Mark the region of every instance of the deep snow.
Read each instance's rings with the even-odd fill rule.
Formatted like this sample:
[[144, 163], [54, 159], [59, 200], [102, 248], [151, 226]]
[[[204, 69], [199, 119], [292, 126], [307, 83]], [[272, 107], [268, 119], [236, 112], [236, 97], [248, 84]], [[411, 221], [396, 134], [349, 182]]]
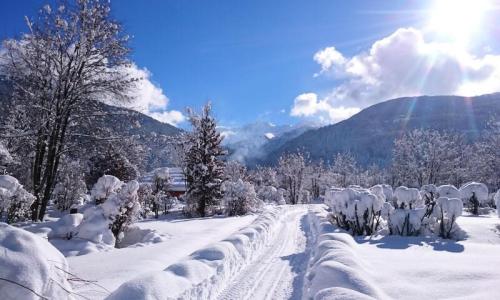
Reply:
[[[408, 237], [383, 235], [353, 237], [327, 220], [327, 206], [322, 204], [291, 206], [267, 206], [261, 214], [238, 217], [221, 217], [186, 219], [177, 212], [161, 218], [137, 222], [120, 249], [108, 248], [84, 255], [66, 257], [70, 272], [90, 282], [72, 282], [74, 292], [92, 299], [102, 299], [112, 294], [111, 299], [146, 299], [176, 297], [187, 299], [404, 299], [494, 299], [498, 297], [498, 286], [500, 279], [500, 220], [494, 212], [480, 216], [464, 215], [456, 221], [466, 235], [463, 241], [446, 240], [433, 236]], [[64, 235], [78, 216], [32, 225], [28, 229], [42, 236], [57, 237], [56, 246], [64, 248]]]
[[143, 230], [153, 230], [164, 235], [165, 241], [158, 243], [143, 245], [137, 245], [109, 251], [92, 253], [87, 255], [67, 257], [71, 271], [84, 279], [97, 281], [103, 288], [99, 288], [94, 285], [83, 285], [75, 287], [76, 291], [94, 299], [104, 298], [121, 284], [141, 274], [153, 271], [159, 271], [189, 255], [193, 252], [212, 243], [223, 239], [243, 227], [251, 223], [257, 216], [251, 215], [240, 217], [221, 217], [190, 219], [186, 219], [180, 216], [169, 215], [158, 220], [154, 219], [145, 220], [134, 224]]

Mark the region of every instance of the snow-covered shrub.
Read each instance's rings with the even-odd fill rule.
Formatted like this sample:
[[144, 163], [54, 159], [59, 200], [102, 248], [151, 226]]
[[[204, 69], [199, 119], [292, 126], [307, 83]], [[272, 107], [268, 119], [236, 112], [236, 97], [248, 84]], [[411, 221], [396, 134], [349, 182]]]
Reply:
[[284, 198], [283, 191], [282, 189], [276, 189], [275, 187], [271, 186], [264, 186], [259, 189], [259, 190], [257, 194], [258, 198], [267, 203], [275, 203], [281, 205], [286, 203]]
[[461, 199], [455, 198], [451, 198], [441, 197], [437, 199], [434, 214], [438, 221], [439, 236], [445, 238], [451, 238], [453, 237], [458, 238], [458, 234], [459, 228], [456, 222], [457, 218], [462, 215], [463, 207], [463, 203]]
[[117, 178], [113, 179], [108, 176], [106, 181], [99, 179], [96, 191], [101, 191], [105, 190], [109, 193], [107, 197], [103, 199], [103, 203], [85, 210], [82, 222], [75, 231], [75, 236], [98, 244], [102, 243], [111, 246], [115, 246], [122, 237], [123, 231], [133, 222], [138, 218], [141, 209], [138, 195], [139, 183], [133, 180], [113, 190], [101, 188], [107, 186], [103, 182], [114, 183], [120, 182]]
[[394, 209], [389, 216], [389, 222], [388, 220], [390, 234], [393, 234], [405, 236], [415, 236], [420, 234], [423, 224], [423, 220], [426, 212], [426, 208], [420, 207], [422, 208], [404, 209]]
[[488, 189], [485, 184], [474, 182], [469, 182], [460, 187], [460, 197], [464, 203], [468, 206], [470, 211], [475, 215], [479, 215], [479, 206], [484, 205], [488, 200]]
[[370, 235], [377, 231], [380, 224], [381, 210], [384, 203], [383, 199], [379, 197], [367, 190], [359, 188], [347, 188], [345, 189], [330, 189], [326, 196], [326, 203], [331, 207], [332, 213], [331, 217], [338, 226], [350, 232], [354, 235]]
[[30, 217], [30, 206], [35, 201], [35, 197], [24, 189], [17, 179], [8, 175], [0, 175], [0, 220], [4, 220], [8, 223], [12, 223], [22, 221]]
[[384, 218], [387, 218], [388, 227], [390, 234], [393, 234], [407, 236], [413, 236], [421, 234], [426, 223], [424, 219], [429, 209], [425, 206], [419, 190], [414, 188], [408, 188], [404, 186], [401, 186], [395, 189], [394, 195], [396, 199], [396, 209], [386, 206], [385, 205], [383, 212]]
[[164, 214], [167, 214], [170, 209], [173, 205], [170, 195], [168, 193], [168, 188], [171, 183], [171, 178], [169, 168], [159, 168], [154, 171], [153, 182], [153, 187], [152, 185], [153, 192], [153, 196], [151, 204], [151, 209], [154, 213], [156, 218], [158, 218], [160, 209], [164, 208]]
[[421, 196], [423, 198], [424, 202], [426, 205], [436, 200], [437, 199], [438, 191], [437, 187], [433, 184], [426, 184], [428, 185], [423, 185], [420, 190]]
[[258, 199], [252, 184], [240, 179], [236, 181], [225, 181], [222, 187], [224, 192], [223, 203], [226, 209], [226, 213], [230, 216], [239, 215], [243, 215], [256, 210], [260, 205], [260, 200]]
[[422, 198], [418, 189], [412, 188], [408, 188], [404, 186], [400, 186], [395, 189], [394, 195], [396, 199], [397, 208], [404, 209], [411, 209], [415, 208], [422, 207], [424, 203], [423, 204]]
[[369, 188], [370, 192], [374, 194], [380, 198], [385, 202], [392, 202], [394, 197], [394, 193], [392, 188], [390, 185], [386, 184], [379, 184]]
[[460, 193], [458, 189], [455, 186], [451, 185], [442, 185], [437, 188], [437, 194], [438, 192], [437, 198], [441, 197], [452, 198], [460, 198]]
[[146, 218], [151, 211], [152, 204], [154, 200], [155, 196], [153, 193], [153, 190], [151, 184], [147, 183], [141, 183], [138, 190], [137, 195], [138, 193], [138, 199], [141, 206], [141, 210], [140, 214], [142, 218]]
[[97, 182], [93, 187], [91, 191], [91, 199], [95, 201], [96, 204], [101, 204], [110, 196], [117, 193], [124, 183], [116, 177], [111, 175], [105, 175], [100, 177]]
[[[36, 300], [43, 299], [71, 299], [72, 288], [68, 281], [67, 275], [69, 270], [68, 264], [64, 256], [50, 243], [46, 240], [30, 232], [5, 224], [0, 223], [0, 278], [11, 281], [0, 280], [0, 298], [5, 300], [30, 299]], [[40, 295], [32, 293], [34, 291]]]
[[87, 191], [86, 185], [84, 179], [84, 174], [78, 161], [72, 161], [67, 164], [60, 172], [58, 180], [53, 193], [53, 200], [57, 209], [61, 211], [65, 211], [69, 209], [73, 206], [81, 206], [84, 202]]
[[132, 180], [122, 187], [119, 193], [106, 200], [102, 205], [104, 211], [111, 221], [110, 228], [114, 235], [119, 241], [122, 237], [123, 231], [132, 223], [137, 220], [140, 210], [140, 204], [138, 200], [137, 192], [139, 188], [139, 182]]
[[497, 211], [498, 216], [500, 217], [500, 190], [495, 194], [494, 199]]

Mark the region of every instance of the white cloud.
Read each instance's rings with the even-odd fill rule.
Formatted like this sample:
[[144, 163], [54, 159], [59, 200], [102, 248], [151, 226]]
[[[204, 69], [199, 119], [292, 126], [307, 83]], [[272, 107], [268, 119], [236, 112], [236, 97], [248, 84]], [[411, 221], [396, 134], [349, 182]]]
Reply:
[[142, 78], [136, 83], [136, 87], [131, 92], [131, 96], [133, 100], [127, 107], [136, 110], [149, 116], [161, 122], [170, 124], [176, 126], [180, 123], [186, 120], [185, 116], [180, 112], [175, 110], [167, 110], [170, 101], [161, 88], [153, 83], [151, 79], [152, 74], [146, 69], [139, 69], [136, 65], [132, 65], [128, 71], [133, 78]]
[[322, 123], [337, 122], [346, 119], [360, 111], [360, 109], [355, 107], [343, 107], [345, 106], [333, 107], [326, 99], [318, 100], [318, 95], [314, 93], [305, 93], [296, 97], [291, 112], [291, 116], [302, 117], [313, 117], [317, 119]]
[[[474, 54], [458, 44], [448, 42], [426, 41], [421, 31], [413, 28], [401, 28], [389, 36], [375, 42], [367, 52], [360, 53], [351, 57], [346, 57], [332, 47], [325, 48], [319, 51], [314, 55], [314, 59], [321, 67], [320, 75], [336, 75], [337, 85], [319, 101], [308, 94], [299, 95], [295, 100], [291, 115], [298, 116], [316, 116], [325, 118], [325, 111], [330, 112], [335, 109], [345, 112], [353, 108], [363, 108], [381, 101], [402, 96], [437, 95], [457, 95], [470, 96], [496, 92], [500, 90], [500, 54], [495, 55], [490, 53], [480, 56]], [[343, 115], [348, 117], [349, 113], [337, 113], [329, 122], [335, 122]]]
[[346, 61], [345, 57], [333, 47], [328, 47], [321, 50], [316, 53], [313, 58], [317, 63], [321, 65], [321, 72], [314, 75], [318, 76], [322, 73], [329, 71], [331, 72], [332, 70], [341, 71]]

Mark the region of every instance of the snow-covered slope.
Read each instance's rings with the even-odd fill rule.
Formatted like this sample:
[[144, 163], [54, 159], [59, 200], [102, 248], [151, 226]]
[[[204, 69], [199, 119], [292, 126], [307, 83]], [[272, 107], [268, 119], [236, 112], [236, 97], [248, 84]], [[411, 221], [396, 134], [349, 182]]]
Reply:
[[301, 135], [288, 141], [280, 147], [269, 153], [266, 159], [266, 163], [275, 163], [282, 153], [293, 152], [298, 149], [310, 153], [312, 159], [328, 161], [337, 153], [350, 151], [357, 159], [360, 164], [367, 165], [374, 163], [383, 165], [388, 163], [391, 158], [394, 139], [407, 131], [417, 128], [423, 128], [456, 132], [464, 135], [469, 139], [477, 138], [491, 120], [500, 121], [500, 93], [467, 98], [454, 96], [426, 96], [410, 98], [402, 98], [391, 100], [374, 105], [365, 109], [348, 119], [333, 125], [307, 131]]

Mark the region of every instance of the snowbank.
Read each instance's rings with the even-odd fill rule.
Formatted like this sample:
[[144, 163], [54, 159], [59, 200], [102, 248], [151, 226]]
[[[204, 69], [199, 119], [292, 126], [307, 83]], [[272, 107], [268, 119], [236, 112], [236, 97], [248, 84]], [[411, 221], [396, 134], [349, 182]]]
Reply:
[[261, 215], [250, 225], [242, 229], [228, 238], [222, 241], [195, 252], [181, 262], [171, 265], [163, 271], [146, 274], [125, 282], [106, 299], [212, 299], [219, 293], [227, 282], [255, 257], [259, 254], [269, 240], [275, 237], [279, 229], [278, 223], [286, 216], [285, 211], [282, 207], [272, 207]]
[[388, 297], [379, 289], [367, 273], [365, 264], [357, 255], [357, 244], [350, 234], [337, 230], [328, 220], [326, 211], [321, 209], [309, 212], [309, 217], [311, 224], [311, 228], [315, 241], [311, 255], [312, 257], [308, 273], [306, 279], [304, 295], [308, 299], [322, 300], [331, 299], [384, 299]]
[[0, 298], [4, 300], [33, 299], [72, 299], [71, 295], [72, 289], [67, 280], [68, 265], [66, 260], [63, 255], [46, 240], [24, 230], [1, 223], [0, 224], [0, 267], [0, 278], [5, 279], [0, 281]]

